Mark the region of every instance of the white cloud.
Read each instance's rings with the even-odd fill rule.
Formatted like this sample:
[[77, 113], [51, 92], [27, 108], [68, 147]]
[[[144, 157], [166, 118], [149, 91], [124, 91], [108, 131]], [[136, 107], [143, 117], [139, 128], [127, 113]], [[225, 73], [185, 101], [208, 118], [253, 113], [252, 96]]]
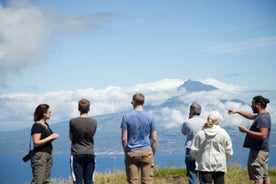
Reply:
[[129, 90], [133, 92], [142, 92], [146, 94], [146, 103], [149, 103], [153, 105], [157, 105], [160, 104], [170, 97], [178, 94], [178, 92], [176, 90], [178, 87], [184, 83], [184, 81], [177, 79], [164, 79], [162, 80], [150, 83], [142, 84], [135, 85], [134, 87], [130, 87]]
[[49, 44], [53, 43], [55, 35], [59, 33], [71, 34], [75, 34], [93, 30], [105, 27], [111, 20], [119, 18], [124, 18], [125, 16], [121, 14], [112, 12], [104, 12], [102, 13], [98, 12], [91, 14], [80, 16], [63, 16], [56, 14], [44, 14], [39, 7], [30, 4], [28, 0], [19, 2], [11, 0], [5, 7], [0, 4], [0, 75], [1, 87], [5, 87], [4, 83], [9, 74], [17, 72], [28, 66], [41, 61], [49, 55]]
[[163, 122], [167, 122], [159, 125], [157, 126], [163, 127], [167, 129], [175, 128], [179, 128], [183, 122], [185, 118], [186, 112], [185, 115], [182, 111], [175, 109], [171, 109], [166, 107], [159, 110], [161, 111], [158, 114], [161, 116], [156, 116], [156, 119], [157, 123]]
[[123, 88], [114, 86], [109, 86], [102, 90], [98, 90], [90, 88], [88, 89], [82, 89], [75, 91], [61, 91], [41, 93], [20, 93], [4, 94], [0, 95], [0, 103], [1, 107], [0, 118], [0, 124], [6, 121], [7, 122], [11, 120], [26, 121], [32, 121], [32, 115], [35, 108], [38, 104], [43, 103], [49, 104], [52, 110], [52, 115], [51, 122], [55, 122], [63, 120], [67, 120], [74, 116], [78, 116], [77, 103], [82, 98], [88, 98], [91, 102], [91, 115], [99, 115], [119, 112], [131, 109], [132, 107], [130, 103], [134, 93], [141, 92], [146, 96], [146, 104], [157, 104], [161, 103], [175, 94], [176, 88], [184, 82], [177, 79], [165, 79], [160, 81], [150, 83], [142, 84], [127, 88]]
[[0, 47], [0, 79], [4, 78], [7, 71], [15, 71], [19, 70], [27, 65], [31, 64], [37, 61], [40, 57], [43, 51], [43, 46], [47, 41], [51, 33], [51, 30], [48, 25], [49, 25], [48, 20], [42, 15], [41, 11], [37, 7], [31, 6], [24, 6], [21, 8], [15, 7], [11, 7], [5, 8], [0, 5], [0, 40], [1, 38]]
[[[52, 110], [52, 115], [50, 123], [68, 120], [79, 115], [77, 108], [78, 99], [85, 98], [91, 100], [91, 110], [90, 115], [94, 116], [131, 110], [132, 106], [130, 103], [133, 95], [137, 92], [143, 93], [146, 98], [146, 105], [152, 105], [159, 106], [172, 97], [178, 97], [181, 103], [176, 106], [170, 107], [159, 107], [150, 111], [157, 117], [160, 127], [167, 128], [179, 128], [182, 123], [188, 116], [188, 109], [190, 104], [194, 102], [201, 104], [202, 108], [202, 117], [206, 118], [211, 110], [218, 110], [223, 116], [222, 126], [231, 124], [235, 126], [239, 124], [247, 125], [251, 122], [237, 115], [228, 115], [227, 109], [238, 109], [251, 112], [250, 103], [255, 92], [241, 91], [233, 91], [232, 85], [228, 85], [212, 79], [207, 80], [212, 84], [218, 84], [226, 90], [219, 90], [208, 92], [205, 91], [192, 93], [188, 93], [181, 91], [177, 91], [178, 87], [183, 84], [183, 80], [173, 79], [165, 79], [159, 81], [137, 85], [125, 88], [113, 86], [109, 86], [102, 90], [92, 89], [94, 88], [75, 90], [77, 91], [61, 91], [41, 93], [18, 93], [4, 94], [0, 95], [0, 104], [1, 108], [0, 115], [0, 124], [1, 130], [19, 129], [31, 125], [33, 117], [33, 112], [37, 105], [41, 103], [45, 103], [49, 104]], [[276, 119], [276, 109], [275, 105], [271, 104], [266, 108], [271, 114], [272, 118]], [[244, 103], [229, 101], [232, 99], [240, 99]]]
[[216, 80], [217, 79], [210, 78], [208, 78], [204, 80], [200, 80], [201, 82], [205, 84], [212, 85], [217, 88], [224, 91], [239, 91], [246, 90], [246, 88], [240, 86], [227, 84], [221, 82]]
[[219, 43], [214, 45], [207, 49], [204, 50], [208, 52], [224, 53], [239, 52], [256, 49], [269, 46], [271, 45], [275, 45], [276, 43], [276, 36], [268, 36], [266, 37], [262, 37], [250, 40], [245, 40], [233, 42]]

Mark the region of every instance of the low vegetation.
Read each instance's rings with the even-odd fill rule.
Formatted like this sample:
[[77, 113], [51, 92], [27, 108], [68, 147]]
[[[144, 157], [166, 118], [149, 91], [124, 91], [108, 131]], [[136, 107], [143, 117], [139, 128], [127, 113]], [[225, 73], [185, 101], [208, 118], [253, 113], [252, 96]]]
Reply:
[[[155, 169], [154, 176], [155, 174], [154, 183], [157, 184], [188, 184], [185, 174], [186, 174], [186, 169], [182, 168], [179, 168], [171, 167], [169, 168], [159, 168]], [[233, 166], [229, 167], [227, 172], [225, 176], [225, 184], [252, 184], [252, 181], [249, 181], [248, 178], [247, 170], [243, 168], [236, 166]], [[95, 177], [95, 184], [126, 184], [126, 177], [124, 171], [115, 171], [117, 172], [107, 173], [97, 173]], [[67, 179], [56, 179], [51, 182], [54, 184], [73, 184], [73, 183], [70, 177]], [[269, 173], [272, 183], [276, 182], [276, 168], [270, 168]]]

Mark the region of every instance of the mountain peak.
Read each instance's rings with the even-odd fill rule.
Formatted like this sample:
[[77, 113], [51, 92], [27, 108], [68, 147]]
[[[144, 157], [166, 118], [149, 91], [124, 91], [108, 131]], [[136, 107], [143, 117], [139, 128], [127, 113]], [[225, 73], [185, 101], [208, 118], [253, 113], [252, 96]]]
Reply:
[[188, 92], [193, 92], [206, 91], [210, 91], [217, 90], [219, 89], [211, 85], [204, 84], [198, 81], [193, 81], [190, 79], [188, 79], [188, 80], [184, 82], [185, 83], [180, 86], [179, 86], [177, 90], [181, 90], [184, 89]]

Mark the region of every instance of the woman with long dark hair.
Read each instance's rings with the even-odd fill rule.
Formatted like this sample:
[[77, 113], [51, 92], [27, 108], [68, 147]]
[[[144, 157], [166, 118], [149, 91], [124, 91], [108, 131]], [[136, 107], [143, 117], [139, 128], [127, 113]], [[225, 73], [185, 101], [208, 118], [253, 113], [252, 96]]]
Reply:
[[50, 183], [50, 179], [51, 169], [53, 164], [52, 153], [52, 144], [51, 142], [59, 137], [58, 133], [53, 133], [49, 126], [50, 125], [46, 122], [51, 116], [51, 111], [49, 105], [45, 104], [39, 104], [35, 110], [34, 115], [34, 123], [31, 130], [32, 139], [33, 141], [34, 153], [31, 159], [31, 165], [32, 169], [33, 177], [32, 183], [39, 184], [45, 184]]

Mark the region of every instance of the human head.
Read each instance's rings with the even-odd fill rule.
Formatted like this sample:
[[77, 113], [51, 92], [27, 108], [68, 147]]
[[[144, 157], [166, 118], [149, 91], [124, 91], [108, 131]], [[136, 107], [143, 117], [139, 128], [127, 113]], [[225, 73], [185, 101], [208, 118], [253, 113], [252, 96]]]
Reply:
[[267, 105], [268, 102], [269, 104], [270, 100], [266, 98], [265, 98], [262, 96], [255, 96], [254, 98], [253, 96], [252, 103], [251, 107], [254, 114], [255, 113], [259, 113], [259, 112], [261, 109], [265, 109]]
[[190, 106], [190, 110], [189, 115], [190, 118], [195, 115], [200, 115], [201, 113], [201, 106], [200, 105], [196, 103], [192, 103]]
[[207, 119], [207, 123], [206, 121], [205, 127], [212, 127], [213, 125], [217, 125], [222, 121], [222, 117], [220, 113], [217, 111], [211, 111], [208, 116]]
[[50, 109], [50, 106], [46, 104], [39, 104], [36, 108], [34, 114], [34, 122], [36, 122], [42, 119], [46, 116], [46, 112], [47, 114], [49, 107]]
[[133, 95], [132, 102], [133, 105], [144, 105], [145, 98], [143, 94], [141, 93], [137, 93]]
[[86, 99], [81, 99], [80, 101], [79, 99], [78, 106], [78, 110], [79, 110], [81, 114], [88, 113], [90, 109], [90, 102]]

